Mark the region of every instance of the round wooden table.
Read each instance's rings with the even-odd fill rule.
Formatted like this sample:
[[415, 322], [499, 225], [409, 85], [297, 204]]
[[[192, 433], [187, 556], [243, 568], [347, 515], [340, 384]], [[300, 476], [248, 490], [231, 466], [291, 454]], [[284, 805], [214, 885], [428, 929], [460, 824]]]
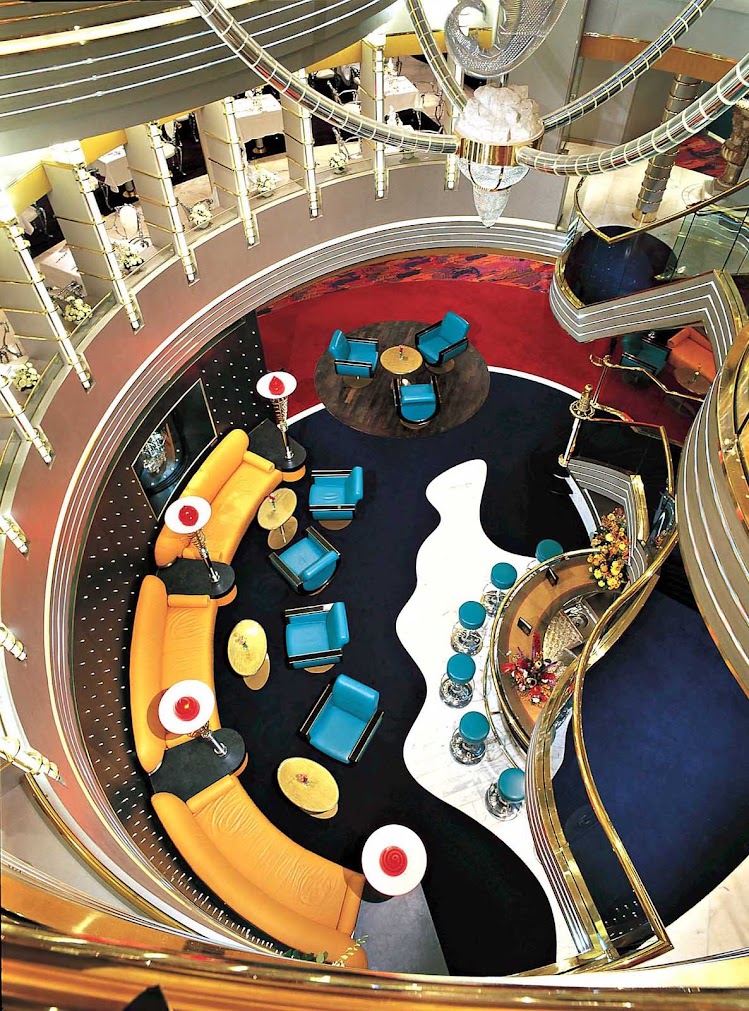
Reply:
[[267, 650], [267, 639], [265, 631], [256, 620], [246, 619], [239, 622], [230, 633], [228, 644], [228, 660], [233, 670], [243, 678], [246, 686], [254, 691], [262, 688], [268, 681], [270, 670], [270, 662]]
[[320, 819], [332, 818], [338, 811], [339, 789], [336, 781], [330, 772], [318, 763], [306, 758], [294, 757], [282, 761], [277, 772], [277, 781], [282, 792], [294, 805], [313, 817]]
[[273, 550], [277, 550], [287, 545], [294, 537], [298, 528], [298, 522], [293, 515], [297, 505], [297, 496], [290, 488], [280, 488], [264, 499], [258, 510], [257, 516], [258, 524], [269, 531], [268, 538], [268, 544]]
[[[342, 423], [358, 431], [377, 436], [412, 439], [428, 438], [456, 427], [475, 415], [485, 402], [490, 389], [490, 375], [485, 361], [470, 341], [467, 351], [455, 358], [455, 368], [447, 374], [437, 376], [441, 402], [440, 411], [427, 426], [410, 429], [401, 424], [396, 413], [392, 388], [393, 374], [388, 367], [392, 361], [408, 367], [408, 379], [414, 383], [425, 383], [431, 380], [431, 374], [422, 363], [411, 373], [409, 364], [422, 356], [414, 347], [416, 333], [430, 324], [420, 321], [383, 321], [355, 329], [346, 334], [350, 339], [371, 338], [378, 340], [380, 359], [372, 381], [362, 388], [356, 389], [346, 386], [335, 372], [333, 358], [327, 351], [319, 358], [315, 373], [315, 388], [320, 400], [331, 415]], [[399, 354], [399, 346], [403, 346], [403, 360]]]
[[420, 368], [424, 362], [421, 354], [416, 348], [403, 345], [398, 345], [386, 349], [380, 355], [380, 362], [383, 368], [394, 375], [408, 375]]

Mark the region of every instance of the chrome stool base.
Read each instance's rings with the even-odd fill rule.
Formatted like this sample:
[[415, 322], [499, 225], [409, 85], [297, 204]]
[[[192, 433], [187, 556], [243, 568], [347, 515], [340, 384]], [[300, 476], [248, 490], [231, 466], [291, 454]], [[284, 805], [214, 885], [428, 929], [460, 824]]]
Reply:
[[483, 637], [479, 631], [467, 629], [460, 627], [454, 630], [451, 636], [450, 644], [455, 652], [462, 653], [469, 655], [474, 655], [480, 651], [483, 644]]
[[473, 697], [473, 687], [471, 683], [458, 684], [452, 680], [449, 676], [444, 676], [440, 684], [439, 694], [442, 701], [447, 705], [453, 708], [463, 708], [469, 704]]
[[486, 745], [483, 741], [478, 744], [471, 744], [465, 741], [459, 730], [456, 730], [453, 734], [449, 745], [451, 754], [454, 759], [460, 763], [466, 765], [474, 765], [479, 763], [483, 759], [486, 749]]
[[499, 793], [496, 782], [490, 785], [487, 790], [485, 796], [485, 801], [487, 809], [493, 816], [499, 819], [508, 821], [514, 819], [519, 813], [521, 809], [521, 804], [511, 804], [502, 799]]

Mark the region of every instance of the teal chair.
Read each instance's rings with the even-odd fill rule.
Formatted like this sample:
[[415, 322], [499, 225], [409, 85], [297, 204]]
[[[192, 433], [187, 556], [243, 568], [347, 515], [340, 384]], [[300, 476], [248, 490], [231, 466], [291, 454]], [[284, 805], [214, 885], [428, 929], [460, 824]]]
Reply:
[[523, 771], [517, 768], [508, 768], [503, 771], [496, 782], [491, 784], [487, 790], [485, 797], [486, 806], [490, 813], [501, 820], [510, 820], [516, 817], [520, 811], [525, 797], [525, 776]]
[[348, 525], [355, 516], [357, 503], [362, 499], [364, 490], [364, 474], [362, 466], [356, 466], [348, 470], [313, 470], [309, 496], [309, 509], [314, 520], [324, 527], [331, 529], [340, 529]]
[[369, 384], [373, 379], [379, 358], [378, 341], [373, 338], [350, 339], [339, 329], [335, 329], [327, 349], [333, 358], [335, 373], [343, 377], [343, 382], [352, 387], [361, 387]]
[[379, 693], [373, 688], [342, 674], [326, 687], [300, 729], [300, 733], [313, 747], [332, 758], [345, 764], [356, 764], [368, 746], [384, 715], [379, 706]]
[[269, 559], [274, 568], [286, 579], [297, 593], [304, 594], [316, 593], [328, 585], [335, 573], [340, 562], [340, 554], [314, 527], [309, 527], [302, 538], [293, 543], [279, 554], [274, 552], [269, 555]]
[[477, 764], [483, 759], [486, 749], [486, 739], [490, 731], [489, 721], [485, 715], [477, 711], [472, 711], [463, 715], [450, 741], [450, 750], [452, 757], [462, 764], [471, 765]]
[[[664, 367], [669, 357], [669, 348], [657, 344], [648, 339], [649, 335], [645, 336], [639, 333], [631, 333], [623, 336], [621, 340], [621, 352], [620, 365], [630, 367], [637, 367], [654, 376], [658, 375]], [[648, 379], [640, 372], [623, 373], [625, 379], [630, 385], [641, 386], [647, 385]]]
[[285, 624], [285, 642], [288, 666], [297, 669], [304, 669], [314, 673], [322, 673], [341, 660], [344, 646], [349, 643], [349, 631], [346, 608], [343, 602], [285, 610], [284, 614]]
[[401, 424], [410, 428], [420, 428], [430, 423], [439, 411], [441, 404], [439, 389], [436, 378], [432, 375], [430, 382], [422, 384], [411, 384], [403, 381], [402, 377], [396, 377], [393, 387], [393, 392], [396, 411]]
[[454, 367], [456, 357], [466, 351], [468, 347], [467, 335], [470, 325], [466, 320], [452, 311], [448, 311], [441, 321], [416, 333], [415, 338], [415, 345], [423, 357], [428, 369], [437, 372], [448, 372]]

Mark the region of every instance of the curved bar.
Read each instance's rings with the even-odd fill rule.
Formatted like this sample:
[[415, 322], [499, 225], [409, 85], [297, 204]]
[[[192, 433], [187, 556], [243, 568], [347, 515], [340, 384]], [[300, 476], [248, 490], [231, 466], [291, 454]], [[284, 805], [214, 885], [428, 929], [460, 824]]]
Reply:
[[406, 0], [406, 5], [421, 49], [440, 86], [454, 109], [462, 110], [465, 106], [468, 99], [450, 73], [447, 63], [436, 44], [424, 10], [422, 0]]
[[566, 156], [550, 154], [526, 147], [520, 148], [517, 153], [517, 162], [540, 171], [560, 175], [588, 175], [614, 171], [625, 166], [674, 149], [689, 137], [700, 132], [721, 114], [749, 92], [749, 54], [747, 54], [712, 88], [679, 115], [673, 117], [647, 134], [598, 154], [579, 156]]
[[311, 113], [339, 128], [371, 141], [397, 147], [402, 150], [454, 155], [457, 149], [457, 139], [451, 136], [415, 132], [389, 126], [347, 111], [340, 105], [326, 98], [303, 83], [266, 52], [237, 22], [218, 0], [190, 0], [193, 6], [213, 30], [240, 59], [259, 76]]
[[547, 115], [543, 120], [545, 131], [553, 130], [570, 123], [599, 107], [614, 95], [620, 92], [656, 63], [691, 26], [713, 2], [713, 0], [690, 0], [689, 4], [671, 23], [656, 40], [652, 42], [632, 60], [589, 92], [572, 102]]

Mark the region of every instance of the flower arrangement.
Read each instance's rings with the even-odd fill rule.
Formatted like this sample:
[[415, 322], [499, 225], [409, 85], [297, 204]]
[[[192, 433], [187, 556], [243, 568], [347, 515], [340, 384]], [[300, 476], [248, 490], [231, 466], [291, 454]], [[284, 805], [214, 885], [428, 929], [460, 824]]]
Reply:
[[119, 248], [118, 253], [118, 258], [124, 271], [134, 271], [143, 264], [145, 260], [141, 252], [133, 246], [127, 244]]
[[348, 160], [348, 156], [339, 150], [334, 152], [329, 159], [329, 167], [335, 172], [342, 175], [346, 170]]
[[26, 361], [17, 365], [12, 366], [11, 380], [16, 389], [20, 391], [32, 390], [36, 386], [40, 379], [40, 375], [37, 369], [30, 362]]
[[623, 507], [619, 507], [602, 517], [601, 525], [591, 540], [592, 553], [588, 556], [589, 572], [600, 588], [610, 590], [620, 590], [627, 579], [626, 566], [629, 556], [629, 541], [626, 531], [626, 521]]
[[512, 678], [519, 693], [525, 695], [532, 704], [539, 705], [546, 703], [557, 680], [555, 672], [558, 662], [543, 658], [540, 635], [536, 631], [533, 635], [530, 657], [517, 648], [515, 655], [508, 657], [508, 662], [500, 666], [501, 671]]
[[276, 188], [277, 182], [277, 178], [275, 174], [267, 169], [261, 168], [254, 173], [255, 191], [259, 197], [267, 197], [273, 194]]
[[89, 318], [92, 314], [92, 307], [81, 298], [73, 295], [70, 295], [65, 298], [64, 310], [63, 315], [66, 322], [77, 324]]
[[212, 220], [213, 215], [210, 206], [210, 201], [199, 201], [190, 207], [188, 213], [189, 220], [192, 226], [199, 229], [205, 228], [209, 226]]

